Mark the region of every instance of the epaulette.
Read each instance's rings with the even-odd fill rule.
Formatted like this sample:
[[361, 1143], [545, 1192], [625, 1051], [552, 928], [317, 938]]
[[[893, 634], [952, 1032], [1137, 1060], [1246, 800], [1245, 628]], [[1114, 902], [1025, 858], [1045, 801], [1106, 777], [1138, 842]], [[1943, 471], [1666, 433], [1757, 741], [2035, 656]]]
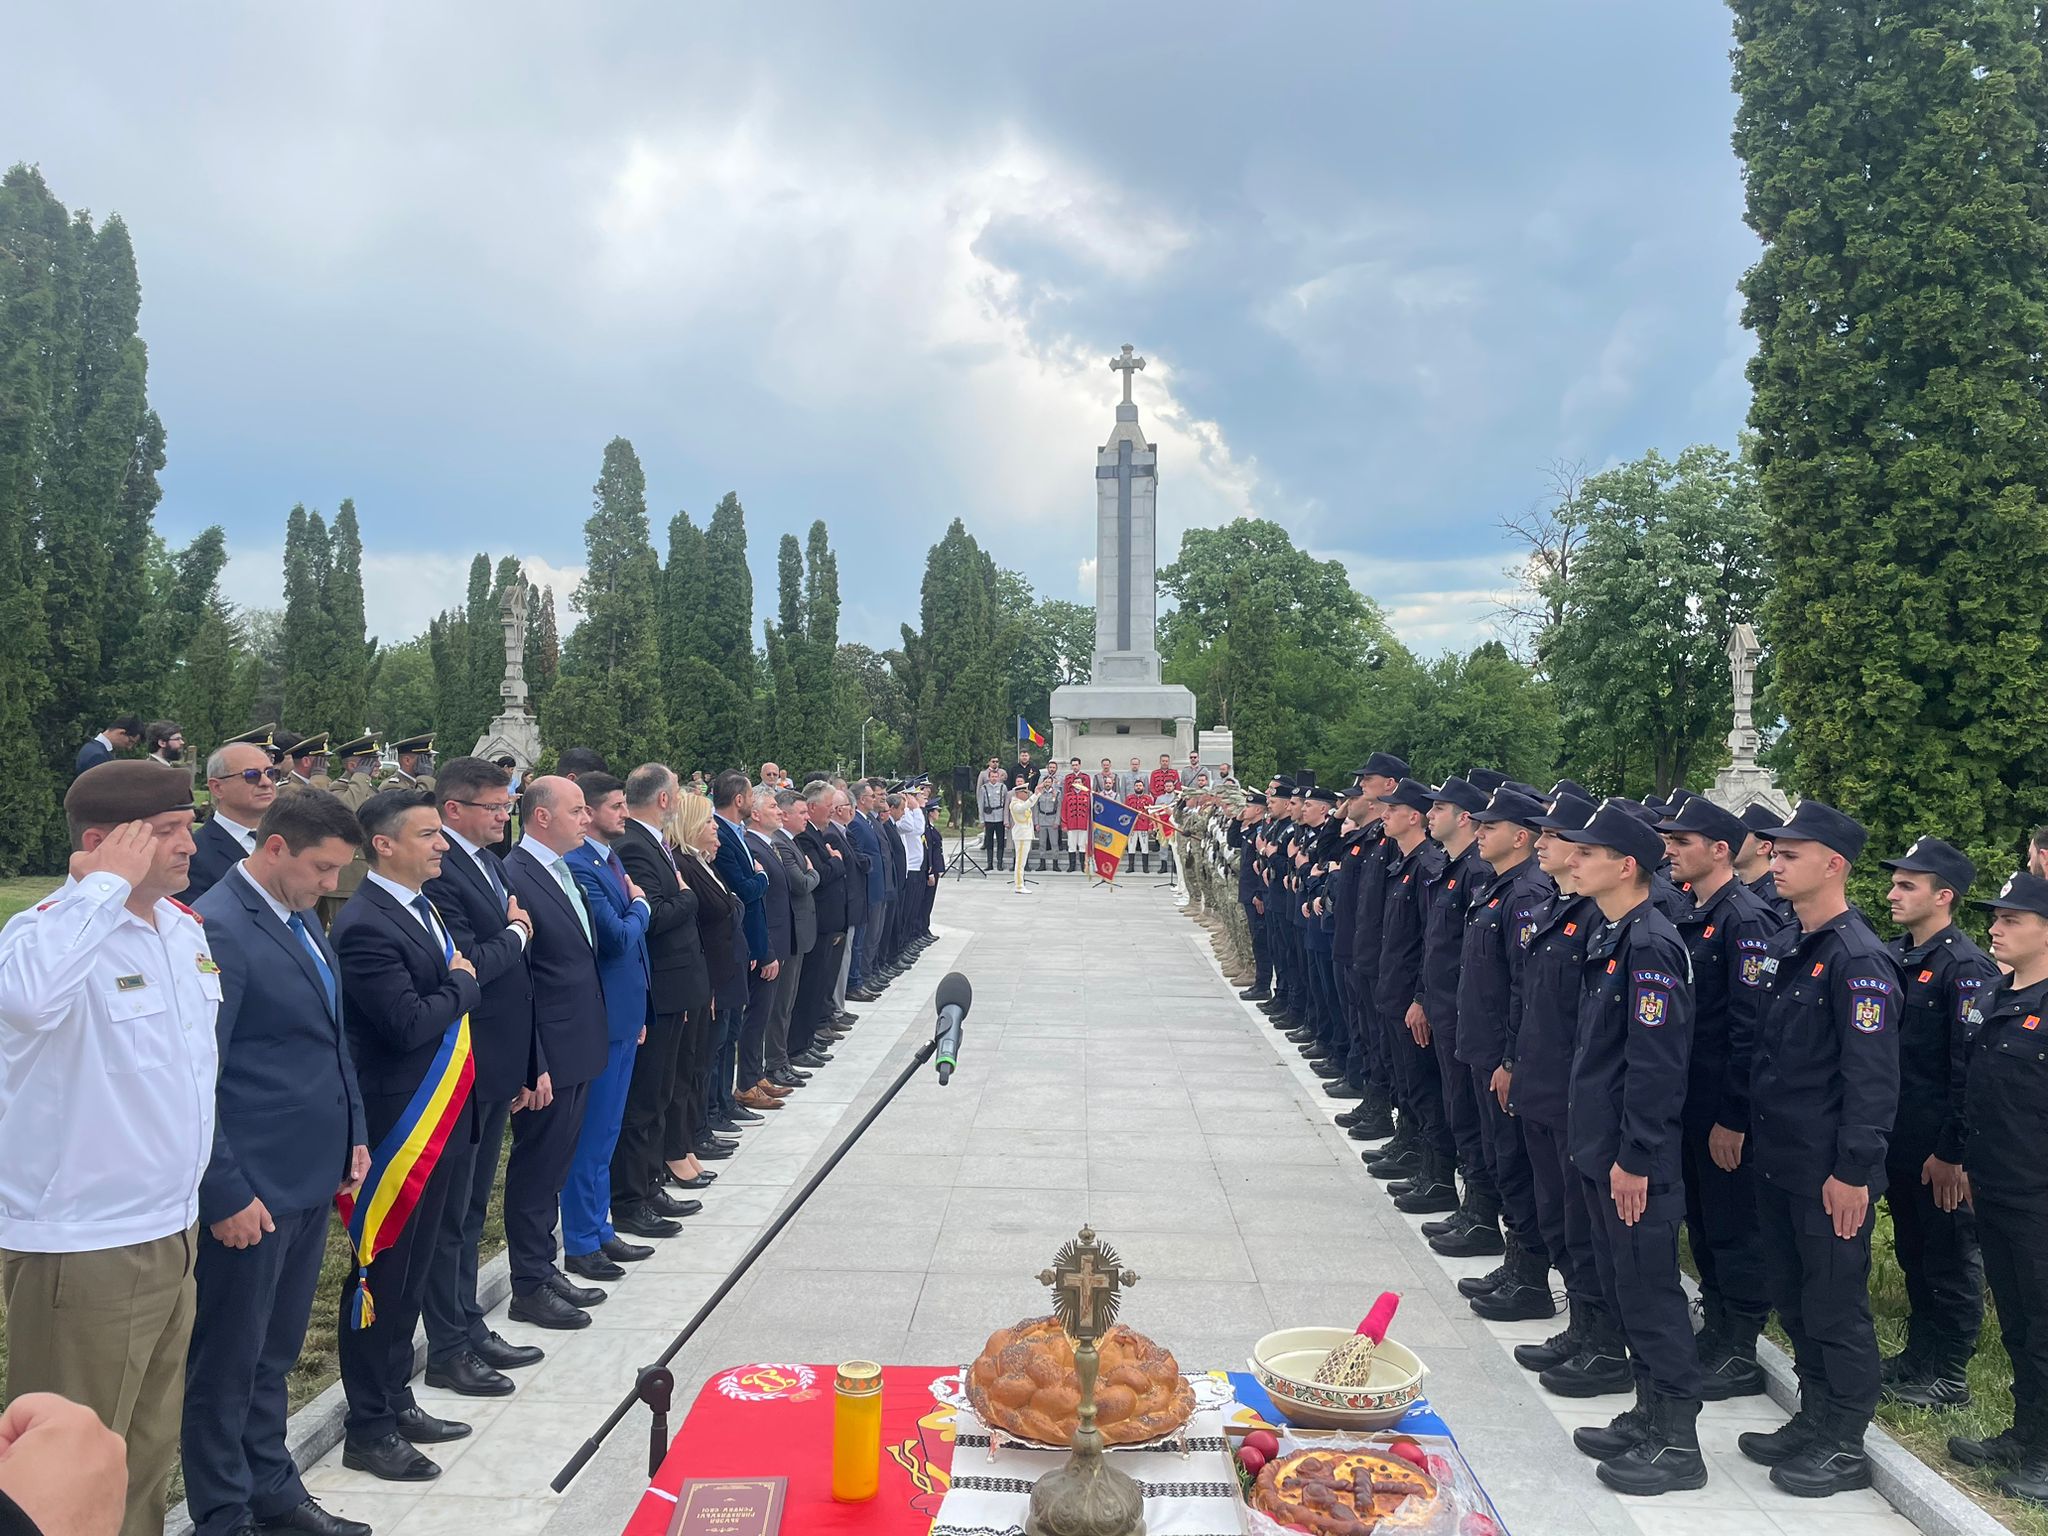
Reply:
[[174, 898], [166, 898], [170, 904], [203, 926], [204, 918], [193, 908]]

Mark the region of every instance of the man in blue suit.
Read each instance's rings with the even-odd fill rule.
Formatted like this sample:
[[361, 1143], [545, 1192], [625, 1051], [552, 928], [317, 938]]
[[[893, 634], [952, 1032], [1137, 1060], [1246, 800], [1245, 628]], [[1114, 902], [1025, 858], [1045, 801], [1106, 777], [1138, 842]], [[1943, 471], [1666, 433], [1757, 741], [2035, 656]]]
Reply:
[[853, 794], [864, 787], [858, 784], [838, 789], [832, 813], [833, 826], [850, 860], [847, 883], [848, 925], [845, 967], [835, 996], [839, 1016], [848, 1022], [855, 1016], [844, 1013], [843, 1004], [850, 997], [860, 1001], [873, 1000], [865, 992], [860, 961], [860, 941], [881, 881], [876, 867], [879, 846], [866, 819], [857, 813]]
[[861, 782], [854, 818], [848, 825], [848, 834], [870, 862], [867, 874], [867, 912], [858, 935], [859, 984], [849, 991], [849, 1000], [870, 1002], [878, 1000], [888, 981], [880, 972], [884, 937], [890, 924], [890, 905], [895, 893], [892, 861], [883, 839], [890, 832], [883, 816], [886, 793], [880, 780], [870, 779]]
[[[756, 1112], [779, 1108], [781, 1100], [763, 1088], [767, 1037], [784, 967], [794, 952], [795, 928], [790, 879], [772, 841], [781, 834], [782, 821], [775, 788], [764, 784], [753, 788], [745, 847], [758, 867], [765, 873], [767, 884], [759, 903], [761, 935], [768, 959], [755, 961], [750, 971], [747, 1009], [738, 1047], [738, 1104]], [[747, 913], [750, 947], [753, 941], [754, 904]]]
[[[738, 932], [747, 957], [744, 972], [714, 1001], [723, 1022], [713, 1078], [714, 1109], [729, 1121], [762, 1119], [761, 1114], [737, 1103], [734, 1092], [737, 1054], [754, 979], [762, 967], [772, 965], [765, 914], [765, 898], [768, 887], [766, 868], [748, 845], [745, 825], [752, 809], [753, 791], [744, 773], [728, 770], [713, 781], [712, 795], [718, 840], [714, 869], [729, 891], [743, 903]], [[740, 1084], [750, 1091], [755, 1083], [749, 1078]]]
[[579, 783], [557, 775], [532, 780], [522, 796], [523, 837], [505, 862], [513, 893], [533, 919], [534, 933], [528, 956], [533, 983], [536, 1026], [548, 1084], [547, 1098], [513, 1115], [513, 1148], [507, 1170], [504, 1219], [513, 1290], [510, 1317], [557, 1330], [589, 1327], [587, 1309], [605, 1300], [604, 1290], [576, 1285], [556, 1265], [555, 1231], [562, 1193], [582, 1130], [591, 1086], [604, 1073], [609, 1055], [605, 993], [598, 965], [595, 923], [565, 857], [587, 837], [591, 816]]
[[198, 905], [222, 987], [217, 1022], [220, 1059], [212, 1156], [199, 1188], [202, 1234], [196, 1259], [197, 1307], [186, 1373], [182, 1452], [187, 1500], [199, 1536], [230, 1536], [248, 1529], [310, 1531], [318, 1536], [369, 1536], [370, 1527], [327, 1512], [310, 1497], [286, 1448], [287, 1375], [300, 1354], [324, 1253], [330, 1208], [338, 1191], [354, 1192], [369, 1166], [368, 1132], [342, 1021], [339, 961], [307, 914], [333, 889], [363, 837], [353, 813], [330, 796], [309, 794], [277, 801], [259, 824], [255, 851], [209, 890]]
[[611, 844], [623, 835], [626, 817], [623, 782], [608, 773], [589, 772], [577, 778], [590, 814], [590, 836], [565, 857], [591, 920], [606, 1009], [607, 1057], [604, 1069], [591, 1084], [583, 1122], [561, 1198], [564, 1267], [583, 1278], [610, 1281], [624, 1278], [625, 1269], [602, 1250], [618, 1240], [613, 1218], [634, 1235], [673, 1236], [680, 1228], [648, 1211], [625, 1206], [609, 1214], [610, 1168], [639, 1046], [644, 1044], [650, 1017], [651, 970], [645, 941], [652, 907], [614, 855]]

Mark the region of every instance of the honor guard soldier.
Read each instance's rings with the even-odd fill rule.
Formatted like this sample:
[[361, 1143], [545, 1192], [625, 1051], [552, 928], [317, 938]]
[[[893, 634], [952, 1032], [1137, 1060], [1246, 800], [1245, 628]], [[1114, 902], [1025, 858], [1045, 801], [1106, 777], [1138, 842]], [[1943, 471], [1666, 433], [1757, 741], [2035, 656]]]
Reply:
[[433, 756], [433, 734], [428, 732], [391, 742], [388, 747], [397, 756], [397, 767], [383, 787], [390, 788], [423, 789], [432, 792], [436, 785], [432, 774]]
[[1381, 940], [1375, 999], [1402, 1103], [1414, 1123], [1419, 1166], [1412, 1178], [1389, 1185], [1396, 1208], [1408, 1214], [1450, 1212], [1460, 1204], [1455, 1182], [1455, 1147], [1445, 1115], [1442, 1084], [1421, 999], [1426, 915], [1424, 892], [1446, 865], [1445, 852], [1428, 838], [1425, 818], [1433, 802], [1430, 787], [1403, 776], [1392, 791], [1379, 796], [1385, 836], [1392, 846], [1385, 871]]
[[1238, 892], [1253, 950], [1253, 986], [1239, 993], [1240, 1000], [1257, 1003], [1268, 1001], [1271, 996], [1271, 964], [1262, 917], [1263, 888], [1259, 876], [1256, 841], [1266, 813], [1267, 801], [1263, 792], [1251, 791], [1228, 831], [1229, 846], [1238, 852]]
[[2048, 879], [2021, 871], [2007, 880], [1996, 897], [1976, 904], [1991, 911], [1990, 953], [2010, 973], [1981, 993], [1972, 1008], [1966, 1077], [1963, 1197], [1974, 1206], [1976, 1231], [2012, 1372], [2013, 1424], [1994, 1438], [1949, 1440], [1950, 1456], [1971, 1465], [2007, 1469], [1996, 1485], [2005, 1495], [2048, 1504], [2048, 1165], [2041, 1153], [2048, 1140], [2048, 928]]
[[1965, 1406], [1970, 1400], [1966, 1374], [1982, 1323], [1982, 1267], [1971, 1210], [1963, 1200], [1964, 1077], [1967, 1069], [1970, 1016], [1983, 990], [1997, 984], [1999, 969], [1952, 921], [1976, 871], [1972, 861], [1939, 838], [1923, 837], [1884, 867], [1893, 871], [1889, 901], [1892, 920], [1906, 930], [1889, 944], [1904, 976], [1898, 1114], [1888, 1143], [1886, 1200], [1892, 1214], [1894, 1251], [1903, 1273], [1910, 1305], [1907, 1348], [1884, 1362], [1880, 1372], [1887, 1398], [1919, 1407]]
[[1579, 896], [1595, 903], [1604, 923], [1585, 949], [1578, 1026], [1570, 1071], [1568, 1144], [1593, 1221], [1593, 1250], [1607, 1310], [1626, 1333], [1637, 1402], [1603, 1429], [1584, 1427], [1573, 1434], [1578, 1450], [1599, 1460], [1598, 1478], [1621, 1492], [1645, 1496], [1704, 1486], [1707, 1472], [1698, 1442], [1699, 1366], [1678, 1260], [1678, 1230], [1683, 1211], [1682, 1145], [1693, 1031], [1693, 992], [1687, 947], [1673, 924], [1653, 903], [1650, 877], [1667, 854], [1662, 837], [1639, 817], [1610, 800], [1581, 829], [1558, 828], [1554, 835], [1574, 848], [1568, 877]]
[[[1353, 994], [1357, 1002], [1353, 1024], [1369, 1092], [1363, 1104], [1370, 1127], [1381, 1128], [1393, 1115], [1400, 1087], [1393, 1075], [1390, 1042], [1376, 1008], [1377, 978], [1385, 900], [1386, 870], [1396, 852], [1382, 825], [1367, 823], [1369, 835], [1357, 880], [1353, 939]], [[1387, 1165], [1386, 1177], [1404, 1179], [1419, 1171], [1421, 1158], [1412, 1115], [1402, 1112], [1392, 1140], [1369, 1156], [1369, 1161]], [[1373, 752], [1355, 774], [1360, 788], [1373, 801], [1394, 791], [1411, 772], [1407, 761], [1389, 752]]]
[[1391, 1111], [1383, 1103], [1369, 1104], [1368, 1067], [1358, 1026], [1360, 1000], [1355, 988], [1357, 903], [1368, 858], [1376, 854], [1384, 829], [1374, 801], [1364, 792], [1362, 779], [1356, 779], [1343, 800], [1345, 827], [1337, 849], [1338, 866], [1328, 883], [1332, 944], [1332, 974], [1340, 1053], [1346, 1070], [1342, 1080], [1325, 1084], [1325, 1093], [1334, 1099], [1353, 1101], [1353, 1107], [1337, 1115], [1337, 1122], [1354, 1140], [1381, 1140], [1394, 1133]]
[[1770, 1294], [1756, 1218], [1753, 1162], [1743, 1155], [1750, 1128], [1750, 1076], [1769, 945], [1785, 926], [1775, 911], [1735, 873], [1732, 860], [1749, 838], [1748, 828], [1732, 814], [1702, 796], [1688, 796], [1673, 815], [1658, 824], [1669, 848], [1672, 873], [1691, 891], [1690, 908], [1676, 923], [1691, 958], [1695, 1011], [1683, 1154], [1686, 1218], [1706, 1319], [1697, 1342], [1703, 1374], [1701, 1395], [1710, 1401], [1765, 1391], [1755, 1346], [1770, 1309]]
[[[367, 733], [335, 747], [332, 754], [342, 762], [342, 775], [328, 786], [328, 791], [352, 811], [358, 812], [376, 791], [375, 774], [381, 762], [381, 754], [373, 736]], [[355, 857], [340, 875], [335, 892], [320, 899], [318, 906], [322, 921], [329, 928], [348, 898], [363, 882], [368, 867], [359, 848]]]
[[1871, 1484], [1862, 1439], [1880, 1397], [1880, 1364], [1868, 1293], [1873, 1200], [1885, 1187], [1887, 1140], [1897, 1116], [1901, 979], [1895, 958], [1849, 907], [1844, 883], [1868, 836], [1860, 822], [1811, 798], [1782, 826], [1767, 830], [1773, 844], [1772, 871], [1779, 894], [1794, 904], [1799, 926], [1773, 939], [1750, 1084], [1759, 1223], [1775, 1307], [1793, 1346], [1802, 1406], [1780, 1430], [1738, 1436], [1741, 1453], [1771, 1469], [1772, 1482], [1801, 1496], [1818, 1497]]
[[279, 732], [274, 740], [284, 754], [283, 766], [287, 769], [287, 776], [279, 787], [279, 794], [303, 793], [309, 790], [330, 788], [324, 767], [328, 749], [329, 732], [324, 731], [308, 736], [302, 736], [294, 732]]

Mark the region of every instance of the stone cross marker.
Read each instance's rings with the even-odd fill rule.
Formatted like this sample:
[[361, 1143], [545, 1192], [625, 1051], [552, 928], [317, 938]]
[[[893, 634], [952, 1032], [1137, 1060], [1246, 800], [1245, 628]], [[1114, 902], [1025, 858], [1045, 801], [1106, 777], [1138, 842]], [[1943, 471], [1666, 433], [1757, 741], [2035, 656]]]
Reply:
[[1761, 647], [1753, 628], [1744, 622], [1733, 626], [1727, 649], [1731, 670], [1732, 700], [1732, 728], [1728, 742], [1736, 764], [1741, 765], [1754, 761], [1759, 746], [1752, 715], [1756, 663], [1761, 654]]
[[1129, 405], [1133, 403], [1132, 388], [1134, 373], [1145, 368], [1146, 360], [1141, 356], [1135, 356], [1133, 345], [1126, 343], [1122, 347], [1120, 356], [1110, 360], [1109, 369], [1123, 373], [1123, 403]]
[[527, 626], [528, 588], [523, 580], [510, 583], [501, 608], [501, 623], [504, 631], [505, 671], [500, 690], [502, 699], [508, 711], [526, 709], [529, 697], [523, 669]]

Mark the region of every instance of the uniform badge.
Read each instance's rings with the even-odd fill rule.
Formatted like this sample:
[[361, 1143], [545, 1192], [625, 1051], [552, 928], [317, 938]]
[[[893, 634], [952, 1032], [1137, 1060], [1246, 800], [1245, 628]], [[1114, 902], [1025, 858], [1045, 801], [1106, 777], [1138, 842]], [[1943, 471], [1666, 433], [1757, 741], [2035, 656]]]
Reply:
[[199, 973], [206, 975], [220, 975], [220, 969], [216, 962], [206, 953], [202, 951], [195, 955], [196, 965]]
[[1825, 968], [1824, 962], [1818, 962], [1813, 965], [1810, 975], [1811, 978], [1817, 978], [1821, 976]]
[[2037, 1031], [2040, 1024], [2040, 1015], [2029, 1015], [2022, 1021], [2021, 1028], [2028, 1031]]
[[1577, 931], [1577, 926], [1575, 922], [1567, 922], [1563, 930], [1564, 934], [1569, 937], [1575, 935]]
[[1527, 948], [1534, 934], [1536, 925], [1531, 922], [1522, 925], [1518, 932], [1518, 941], [1522, 948]]
[[1883, 1009], [1881, 1000], [1875, 997], [1857, 997], [1853, 1003], [1852, 1023], [1859, 1032], [1874, 1033], [1883, 1029]]
[[1703, 939], [1710, 938], [1714, 935], [1716, 928], [1714, 924], [1709, 924], [1704, 927], [1702, 934]]
[[1615, 974], [1618, 964], [1617, 960], [1610, 959], [1606, 968], [1606, 974], [1611, 975]]
[[146, 987], [147, 983], [144, 977], [139, 974], [117, 976], [116, 981], [117, 992], [128, 992], [142, 989]]
[[1930, 968], [1919, 973], [1916, 979], [1919, 984], [1925, 984], [1930, 982], [1933, 978], [1933, 973]]
[[1644, 991], [1638, 994], [1636, 1013], [1637, 1021], [1646, 1027], [1653, 1028], [1660, 1027], [1665, 1019], [1667, 1000], [1666, 994], [1650, 991]]

